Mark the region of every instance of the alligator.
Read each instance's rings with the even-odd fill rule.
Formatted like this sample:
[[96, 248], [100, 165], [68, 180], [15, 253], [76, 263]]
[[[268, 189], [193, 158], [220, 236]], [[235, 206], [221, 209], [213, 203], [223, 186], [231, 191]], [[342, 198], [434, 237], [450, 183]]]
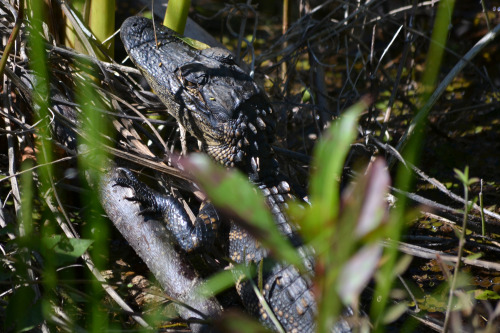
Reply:
[[[216, 161], [229, 168], [237, 168], [246, 174], [251, 182], [260, 188], [282, 234], [297, 248], [303, 259], [307, 272], [302, 274], [293, 266], [271, 259], [267, 250], [238, 223], [231, 222], [229, 236], [229, 256], [234, 263], [250, 265], [264, 262], [262, 295], [282, 327], [286, 332], [313, 332], [317, 308], [312, 290], [313, 260], [303, 245], [295, 227], [290, 223], [284, 211], [287, 199], [294, 198], [294, 190], [280, 170], [271, 144], [274, 138], [275, 121], [272, 107], [265, 93], [246, 72], [236, 64], [230, 52], [221, 48], [194, 48], [181, 35], [144, 17], [130, 17], [121, 25], [121, 38], [126, 50], [132, 61], [140, 70], [152, 88], [178, 123], [201, 143], [204, 151]], [[156, 192], [138, 180], [132, 172], [122, 168], [120, 177], [115, 180], [117, 185], [132, 188], [135, 194], [130, 200], [137, 201], [144, 206], [143, 213], [161, 215], [170, 233], [183, 251], [192, 252], [210, 248], [217, 238], [220, 222], [209, 208], [201, 210], [195, 222], [191, 223], [183, 207], [172, 196]], [[241, 280], [237, 284], [237, 290], [247, 311], [259, 318], [266, 327], [274, 328], [273, 323], [248, 281]], [[350, 330], [345, 322], [341, 322], [332, 330], [345, 332]]]

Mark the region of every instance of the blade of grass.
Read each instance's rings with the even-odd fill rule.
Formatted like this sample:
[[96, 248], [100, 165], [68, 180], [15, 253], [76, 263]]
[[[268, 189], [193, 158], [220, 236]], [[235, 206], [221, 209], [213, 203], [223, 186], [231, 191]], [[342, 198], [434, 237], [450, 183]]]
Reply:
[[[90, 7], [90, 14], [88, 20], [88, 25], [99, 43], [102, 43], [110, 37], [115, 31], [115, 0], [92, 0]], [[109, 57], [114, 58], [114, 40], [112, 37], [109, 41], [102, 45]], [[104, 61], [108, 59], [100, 50], [96, 50], [99, 59]]]
[[[41, 197], [49, 195], [51, 189], [50, 185], [53, 173], [53, 168], [51, 163], [53, 159], [52, 155], [53, 151], [52, 142], [46, 138], [50, 138], [50, 117], [48, 108], [49, 104], [49, 87], [50, 77], [47, 64], [47, 56], [45, 48], [45, 42], [40, 33], [43, 29], [43, 2], [36, 0], [30, 0], [29, 5], [31, 10], [30, 25], [31, 30], [30, 35], [31, 52], [29, 53], [30, 65], [37, 79], [33, 87], [33, 108], [38, 112], [35, 112], [38, 122], [37, 144], [39, 148], [39, 153], [37, 153], [37, 162], [42, 165], [38, 170], [40, 184], [39, 191]], [[55, 290], [57, 286], [56, 264], [54, 258], [50, 256], [45, 256], [43, 264], [43, 286], [44, 290]], [[42, 300], [42, 306], [44, 317], [49, 318], [53, 312], [52, 303], [53, 305], [52, 293], [44, 293]], [[41, 231], [43, 237], [49, 237], [55, 234], [55, 229], [52, 223], [45, 223]]]
[[[65, 45], [70, 48], [74, 49], [80, 52], [86, 53], [85, 48], [79, 40], [78, 34], [76, 32], [72, 22], [70, 18], [66, 14], [65, 35]], [[74, 9], [74, 12], [79, 14], [81, 22], [87, 22], [88, 14], [88, 7], [86, 4], [87, 0], [72, 0], [71, 4]]]
[[191, 0], [169, 0], [163, 24], [167, 27], [177, 32], [182, 35], [184, 32], [188, 14], [191, 3]]
[[336, 219], [339, 207], [339, 181], [342, 174], [344, 162], [352, 142], [356, 136], [356, 126], [359, 116], [369, 103], [368, 100], [363, 100], [353, 106], [342, 115], [340, 119], [333, 124], [330, 129], [325, 132], [321, 140], [315, 147], [313, 165], [313, 171], [311, 176], [310, 195], [311, 200], [314, 204], [311, 208], [311, 213], [307, 223], [302, 226], [304, 234], [307, 238], [312, 239], [318, 235], [321, 235], [326, 223], [328, 223]]
[[[87, 135], [87, 141], [78, 137], [78, 145], [81, 153], [84, 144], [88, 154], [78, 154], [78, 161], [80, 170], [85, 170], [81, 175], [83, 184], [96, 184], [100, 181], [101, 170], [108, 168], [109, 160], [101, 137], [110, 135], [107, 120], [98, 110], [108, 110], [109, 106], [105, 103], [93, 87], [91, 75], [76, 76], [76, 96], [77, 104], [81, 105], [82, 111], [81, 123]], [[108, 245], [109, 225], [99, 212], [102, 210], [98, 195], [91, 190], [86, 192], [84, 199], [88, 207], [85, 218], [88, 222], [83, 231], [83, 236], [94, 241], [89, 253], [94, 260], [95, 267], [99, 270], [104, 269], [108, 251]], [[89, 284], [87, 293], [90, 297], [88, 304], [88, 327], [91, 332], [101, 332], [103, 327], [108, 327], [108, 318], [106, 313], [100, 310], [104, 293], [102, 285], [90, 271], [87, 276], [93, 283]]]

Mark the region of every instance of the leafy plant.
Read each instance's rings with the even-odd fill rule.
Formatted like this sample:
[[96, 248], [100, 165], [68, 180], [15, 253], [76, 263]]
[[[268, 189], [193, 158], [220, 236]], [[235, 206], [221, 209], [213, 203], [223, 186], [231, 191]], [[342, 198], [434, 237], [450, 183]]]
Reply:
[[[357, 184], [348, 189], [341, 200], [338, 179], [342, 176], [346, 156], [356, 136], [356, 127], [359, 116], [367, 106], [367, 101], [362, 101], [345, 112], [325, 133], [315, 148], [313, 170], [311, 177], [311, 205], [292, 204], [289, 217], [299, 224], [305, 240], [315, 249], [316, 273], [315, 281], [319, 303], [318, 331], [327, 331], [337, 321], [342, 308], [346, 305], [354, 306], [358, 312], [359, 296], [377, 268], [382, 251], [381, 241], [386, 235], [383, 222], [387, 219], [385, 198], [390, 180], [385, 164], [380, 160], [374, 161], [365, 177], [358, 177]], [[228, 172], [212, 162], [205, 156], [198, 155], [183, 162], [184, 167], [193, 174], [216, 206], [231, 216], [237, 216], [236, 222], [245, 224], [250, 231], [270, 249], [275, 257], [301, 267], [300, 257], [281, 237], [261, 194], [249, 184], [248, 180], [236, 171]], [[219, 290], [221, 286], [229, 286], [230, 275], [224, 273], [216, 276], [207, 283], [215, 288], [211, 292]]]

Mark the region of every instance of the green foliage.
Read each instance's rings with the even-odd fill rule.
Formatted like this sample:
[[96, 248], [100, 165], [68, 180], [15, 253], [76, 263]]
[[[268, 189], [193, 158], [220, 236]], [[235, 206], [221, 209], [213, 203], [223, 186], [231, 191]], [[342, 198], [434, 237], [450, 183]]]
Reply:
[[[350, 304], [356, 309], [360, 293], [374, 275], [376, 283], [371, 312], [375, 331], [384, 331], [386, 325], [399, 318], [408, 307], [406, 302], [389, 306], [395, 278], [409, 267], [412, 256], [400, 256], [395, 245], [383, 250], [380, 241], [390, 239], [396, 243], [400, 238], [409, 215], [405, 195], [397, 195], [397, 205], [389, 214], [386, 210], [384, 195], [387, 191], [388, 175], [382, 162], [376, 161], [366, 175], [356, 177], [342, 194], [339, 187], [346, 158], [357, 135], [357, 122], [367, 103], [360, 103], [348, 111], [325, 132], [315, 147], [310, 184], [310, 206], [290, 204], [290, 217], [300, 225], [304, 238], [315, 250], [317, 266], [315, 285], [319, 303], [318, 330], [327, 332], [345, 304]], [[19, 235], [18, 241], [7, 243], [7, 247], [19, 248], [14, 258], [16, 274], [2, 266], [1, 283], [17, 286], [1, 300], [6, 301], [4, 330], [26, 331], [51, 318], [62, 289], [69, 295], [64, 304], [68, 313], [88, 319], [84, 329], [96, 332], [111, 326], [105, 317], [110, 317], [104, 308], [102, 285], [93, 282], [81, 291], [60, 280], [58, 268], [76, 261], [88, 249], [100, 269], [104, 269], [108, 250], [108, 222], [97, 214], [87, 214], [82, 229], [86, 239], [69, 239], [59, 234], [54, 217], [46, 207], [44, 199], [54, 195], [51, 185], [54, 171], [51, 164], [53, 148], [47, 131], [51, 117], [48, 109], [50, 72], [47, 66], [46, 41], [41, 37], [43, 16], [42, 1], [29, 1], [29, 11], [34, 13], [27, 26], [31, 27], [29, 48], [30, 66], [40, 80], [34, 81], [33, 102], [36, 110], [37, 156], [39, 183], [34, 182], [35, 171], [27, 171], [22, 174], [21, 183], [22, 200], [17, 229], [9, 226], [0, 230], [3, 238], [9, 233]], [[246, 177], [234, 172], [227, 173], [202, 157], [196, 157], [186, 162], [216, 205], [245, 225], [269, 248], [275, 258], [301, 266], [296, 250], [281, 237], [259, 190], [250, 186]], [[434, 103], [428, 102], [429, 96], [437, 85], [454, 5], [454, 0], [442, 0], [439, 5], [427, 58], [420, 94], [408, 91], [409, 104], [417, 95], [416, 110], [420, 107], [403, 139], [400, 151], [405, 161], [415, 164], [419, 156], [427, 117]], [[82, 122], [85, 129], [85, 152], [79, 161], [81, 168], [89, 171], [81, 183], [98, 181], [98, 172], [107, 166], [107, 158], [102, 149], [102, 136], [109, 136], [108, 125], [96, 109], [113, 109], [92, 84], [96, 78], [86, 77], [77, 84], [77, 104], [82, 106]], [[469, 299], [496, 301], [499, 297], [495, 291], [478, 289], [470, 291], [465, 295], [452, 292], [460, 287], [469, 286], [468, 275], [461, 274], [457, 263], [453, 277], [432, 296], [426, 297], [429, 307], [443, 311], [453, 308], [466, 309]], [[70, 4], [81, 11], [81, 19], [101, 42], [114, 32], [114, 1], [92, 1], [94, 11], [90, 11], [84, 0], [74, 0]], [[228, 330], [255, 332], [264, 330], [255, 320], [239, 315], [225, 314], [217, 324]], [[234, 273], [223, 271], [210, 278], [199, 293], [208, 296], [223, 291], [234, 285]], [[190, 2], [170, 0], [169, 10], [176, 22], [167, 24], [182, 34]], [[411, 190], [412, 176], [406, 165], [400, 165], [396, 174], [395, 187], [404, 191]], [[466, 200], [477, 179], [469, 177], [469, 170], [467, 166], [463, 172], [455, 168], [456, 177], [463, 186]], [[101, 211], [94, 192], [88, 189], [82, 201], [89, 211]], [[375, 108], [384, 109], [397, 105], [390, 102], [391, 92], [379, 91]], [[464, 205], [464, 223], [462, 228], [456, 228], [456, 234], [464, 244], [467, 216], [473, 201]], [[313, 88], [301, 87], [299, 98], [303, 103], [311, 102], [311, 96], [317, 96]], [[243, 271], [247, 278], [259, 278], [259, 267], [239, 267], [235, 270]], [[207, 47], [189, 39], [182, 40], [200, 50]], [[32, 280], [28, 273], [31, 268], [39, 269], [37, 281]], [[89, 304], [86, 310], [72, 309], [73, 303]], [[80, 37], [68, 35], [74, 47]], [[472, 253], [467, 259], [478, 259], [483, 253]], [[33, 254], [42, 255], [40, 262], [33, 260]], [[27, 170], [32, 166], [24, 162], [22, 170]], [[40, 285], [43, 292], [40, 298], [36, 290]], [[89, 273], [85, 281], [96, 281]], [[176, 3], [184, 3], [182, 9], [176, 9]], [[258, 293], [261, 286], [257, 282], [254, 286]], [[354, 71], [356, 64], [350, 64], [350, 70]], [[473, 125], [483, 131], [487, 127]], [[419, 76], [417, 67], [412, 75]], [[383, 73], [391, 78], [391, 71]], [[33, 184], [42, 184], [37, 190]], [[451, 93], [460, 88], [452, 87]]]
[[[452, 306], [455, 300], [455, 291], [459, 286], [459, 276], [462, 274], [459, 270], [463, 254], [463, 247], [465, 244], [465, 238], [467, 226], [468, 215], [473, 202], [469, 202], [469, 186], [477, 182], [479, 180], [475, 178], [469, 178], [469, 169], [467, 165], [463, 173], [457, 169], [454, 170], [457, 178], [461, 181], [464, 189], [464, 213], [462, 226], [462, 230], [457, 236], [459, 239], [459, 245], [457, 259], [454, 270], [453, 275], [449, 281], [450, 285], [448, 304], [444, 325], [444, 331], [446, 332], [449, 327], [452, 309], [458, 308], [456, 306]], [[470, 303], [463, 294], [458, 294], [458, 302], [464, 306]]]
[[[381, 160], [375, 162], [366, 176], [360, 177], [357, 183], [348, 190], [342, 201], [343, 211], [338, 211], [341, 204], [339, 189], [339, 178], [341, 177], [347, 153], [356, 136], [357, 121], [361, 113], [368, 105], [364, 102], [360, 102], [345, 112], [325, 133], [317, 145], [314, 157], [314, 170], [311, 177], [311, 206], [299, 207], [293, 204], [290, 211], [291, 219], [297, 221], [305, 238], [316, 250], [316, 265], [321, 268], [315, 277], [319, 298], [318, 331], [327, 331], [335, 322], [344, 304], [356, 306], [362, 291], [374, 273], [382, 252], [380, 241], [383, 236], [386, 206], [384, 194], [388, 192], [389, 178], [385, 165]], [[280, 235], [260, 191], [249, 184], [247, 178], [236, 171], [226, 171], [203, 155], [196, 155], [182, 162], [184, 167], [192, 173], [216, 206], [228, 215], [236, 217], [238, 223], [242, 223], [266, 246], [271, 249], [272, 254], [277, 258], [296, 265], [300, 262], [295, 250]], [[230, 274], [222, 272], [209, 279], [203, 290], [203, 294], [210, 295], [226, 288], [232, 283]], [[245, 276], [258, 276], [258, 272]], [[256, 289], [258, 297], [260, 292]]]
[[470, 291], [475, 294], [474, 295], [475, 299], [480, 300], [500, 300], [500, 295], [496, 292], [489, 290], [483, 290], [479, 289], [481, 290], [476, 290]]
[[6, 310], [5, 317], [5, 321], [3, 324], [4, 332], [8, 331], [14, 328], [16, 332], [23, 332], [31, 330], [41, 323], [44, 319], [41, 302], [40, 300], [36, 301], [36, 295], [32, 286], [21, 286], [16, 289], [10, 298]]
[[45, 250], [46, 248], [45, 256], [54, 256], [56, 266], [59, 267], [69, 264], [74, 263], [81, 257], [93, 242], [93, 240], [87, 239], [80, 239], [72, 238], [70, 239], [64, 238], [60, 235], [55, 235], [43, 238], [42, 240]]
[[115, 31], [115, 0], [92, 0], [90, 6], [90, 13], [88, 23], [90, 29], [96, 38], [98, 43], [101, 44], [107, 56], [99, 50], [96, 53], [99, 59], [106, 61], [108, 59], [108, 55], [112, 60], [114, 57], [114, 38], [109, 39]]
[[366, 103], [360, 103], [345, 112], [339, 120], [335, 122], [323, 136], [322, 140], [316, 144], [313, 161], [313, 171], [310, 182], [310, 193], [311, 201], [315, 203], [307, 215], [307, 219], [302, 226], [305, 235], [309, 240], [323, 234], [322, 231], [327, 224], [332, 223], [337, 218], [339, 206], [339, 182], [342, 175], [344, 162], [352, 142], [356, 136], [356, 129], [357, 121], [361, 113], [366, 108]]
[[463, 172], [458, 169], [455, 168], [454, 171], [457, 179], [461, 182], [464, 187], [469, 187], [475, 183], [479, 181], [479, 179], [477, 178], [469, 178], [469, 168], [470, 167], [466, 166]]
[[[107, 61], [114, 58], [114, 39], [110, 37], [115, 33], [115, 9], [116, 7], [115, 0], [74, 0], [70, 4], [74, 10], [71, 14], [76, 14], [75, 20], [67, 18], [65, 34], [66, 45], [79, 51], [85, 54], [95, 54], [100, 60]], [[87, 38], [84, 32], [90, 31], [93, 35], [88, 39], [96, 44], [90, 49], [86, 46], [89, 45], [87, 40], [82, 40], [83, 36]], [[77, 27], [73, 25], [81, 25]]]
[[[109, 159], [104, 148], [103, 138], [109, 135], [108, 118], [103, 116], [99, 110], [109, 109], [109, 105], [94, 88], [91, 77], [84, 75], [76, 83], [76, 98], [82, 110], [80, 120], [85, 131], [85, 139], [79, 137], [78, 143], [79, 147], [78, 163], [82, 172], [80, 174], [83, 184], [98, 184], [101, 180], [102, 170], [106, 170], [109, 164]], [[83, 236], [94, 241], [90, 253], [98, 269], [104, 269], [108, 252], [109, 223], [101, 215], [89, 214], [84, 218], [88, 222], [83, 231]], [[99, 310], [102, 305], [102, 298], [105, 293], [100, 283], [93, 283], [88, 285], [87, 292], [90, 298], [88, 305], [88, 326], [92, 332], [97, 332], [108, 325], [108, 317], [106, 313]], [[101, 211], [101, 204], [99, 198], [94, 189], [89, 189], [84, 198], [85, 202], [90, 206], [89, 212]], [[89, 271], [88, 278], [95, 281], [95, 276]]]
[[272, 253], [276, 258], [284, 260], [295, 265], [300, 269], [302, 267], [302, 263], [293, 246], [280, 233], [269, 210], [264, 198], [261, 193], [257, 192], [253, 186], [248, 182], [248, 178], [236, 170], [227, 172], [224, 168], [214, 163], [205, 155], [193, 155], [190, 159], [185, 161], [186, 168], [192, 172], [207, 193], [214, 204], [223, 211], [237, 218], [239, 222], [245, 223], [252, 233], [256, 235], [262, 241], [263, 245], [270, 249]]

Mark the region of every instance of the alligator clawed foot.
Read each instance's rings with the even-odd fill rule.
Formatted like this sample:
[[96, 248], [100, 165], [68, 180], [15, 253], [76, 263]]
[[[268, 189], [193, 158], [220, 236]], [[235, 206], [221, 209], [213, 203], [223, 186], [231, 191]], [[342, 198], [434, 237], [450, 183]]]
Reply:
[[156, 192], [141, 182], [139, 180], [134, 174], [131, 170], [121, 167], [115, 168], [119, 174], [124, 176], [115, 178], [115, 184], [112, 186], [119, 186], [131, 188], [134, 192], [134, 195], [130, 197], [124, 197], [124, 199], [130, 201], [137, 202], [141, 204], [145, 207], [137, 214], [142, 215], [155, 214], [159, 212], [156, 208], [154, 199]]

